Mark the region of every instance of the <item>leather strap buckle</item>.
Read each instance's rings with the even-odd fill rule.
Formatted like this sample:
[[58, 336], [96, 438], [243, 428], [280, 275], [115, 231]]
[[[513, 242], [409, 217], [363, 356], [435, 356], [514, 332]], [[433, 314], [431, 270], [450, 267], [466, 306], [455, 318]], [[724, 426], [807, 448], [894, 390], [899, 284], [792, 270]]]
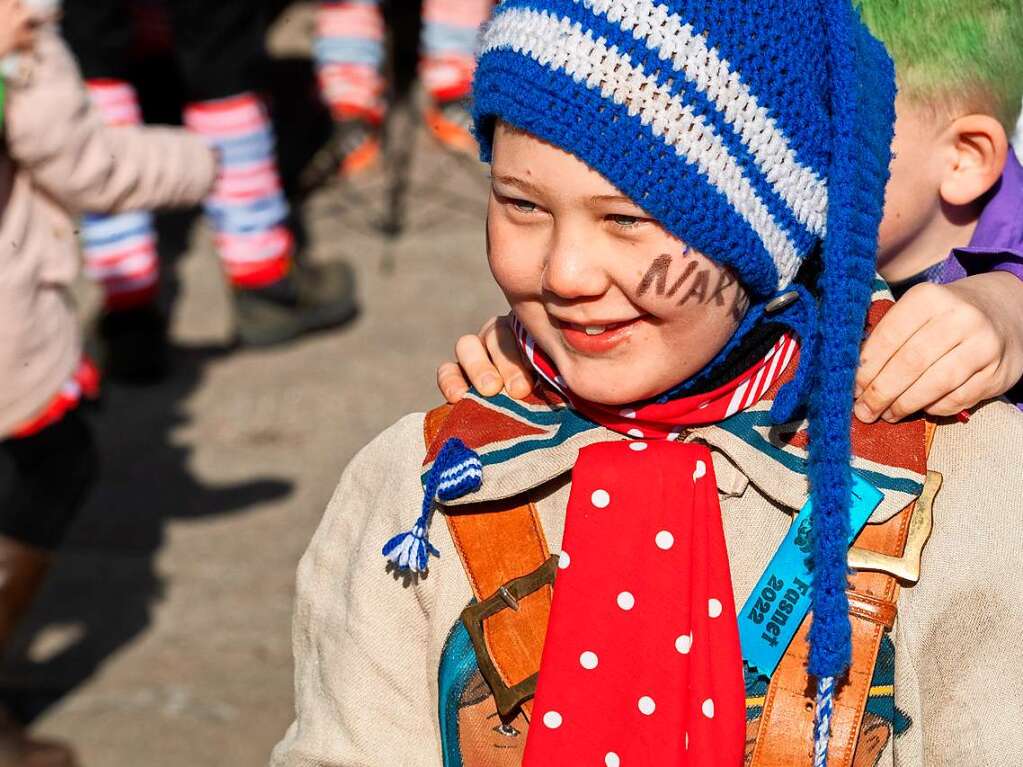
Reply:
[[922, 552], [931, 533], [933, 524], [933, 501], [942, 484], [942, 475], [935, 471], [928, 471], [922, 492], [915, 503], [909, 519], [906, 543], [901, 557], [894, 557], [854, 547], [849, 550], [848, 563], [851, 569], [886, 573], [910, 585], [919, 582]]
[[509, 718], [517, 708], [535, 695], [538, 672], [515, 684], [509, 686], [502, 677], [490, 653], [484, 633], [484, 623], [486, 619], [506, 609], [518, 611], [520, 600], [554, 583], [558, 562], [558, 556], [552, 556], [533, 572], [507, 582], [488, 598], [470, 605], [460, 614], [474, 648], [481, 674], [493, 692], [498, 712], [503, 719]]

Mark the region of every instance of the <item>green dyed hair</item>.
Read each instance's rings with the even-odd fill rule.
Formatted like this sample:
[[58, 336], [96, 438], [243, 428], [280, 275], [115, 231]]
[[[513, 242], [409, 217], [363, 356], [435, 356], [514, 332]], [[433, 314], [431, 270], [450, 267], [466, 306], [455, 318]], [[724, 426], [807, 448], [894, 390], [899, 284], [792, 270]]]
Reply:
[[991, 115], [1001, 121], [1011, 136], [1023, 101], [1023, 0], [855, 0], [868, 27], [887, 47], [895, 63], [900, 92], [916, 103]]

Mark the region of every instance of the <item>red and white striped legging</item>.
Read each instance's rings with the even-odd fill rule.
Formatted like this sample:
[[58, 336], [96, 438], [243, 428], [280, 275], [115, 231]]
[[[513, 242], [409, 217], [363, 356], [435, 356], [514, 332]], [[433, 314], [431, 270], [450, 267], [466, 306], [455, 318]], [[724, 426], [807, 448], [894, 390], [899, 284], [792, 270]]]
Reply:
[[[381, 71], [384, 54], [384, 26], [378, 0], [324, 0], [319, 7], [314, 52], [322, 96], [337, 120], [360, 117], [376, 123], [382, 120], [385, 108], [383, 96], [385, 88]], [[437, 102], [456, 100], [466, 95], [471, 87], [479, 30], [490, 14], [495, 0], [423, 0], [420, 77], [427, 91]]]

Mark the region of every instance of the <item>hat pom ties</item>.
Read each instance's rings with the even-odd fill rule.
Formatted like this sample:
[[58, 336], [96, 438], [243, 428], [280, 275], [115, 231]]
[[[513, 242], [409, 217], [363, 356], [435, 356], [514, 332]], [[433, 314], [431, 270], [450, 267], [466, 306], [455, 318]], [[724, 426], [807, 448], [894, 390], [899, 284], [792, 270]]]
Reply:
[[387, 541], [382, 550], [383, 556], [400, 570], [415, 573], [427, 572], [429, 555], [439, 557], [440, 553], [428, 540], [429, 526], [435, 500], [450, 501], [479, 489], [482, 484], [482, 464], [478, 455], [457, 438], [451, 438], [444, 443], [427, 475], [421, 512], [413, 528], [406, 532], [397, 534]]

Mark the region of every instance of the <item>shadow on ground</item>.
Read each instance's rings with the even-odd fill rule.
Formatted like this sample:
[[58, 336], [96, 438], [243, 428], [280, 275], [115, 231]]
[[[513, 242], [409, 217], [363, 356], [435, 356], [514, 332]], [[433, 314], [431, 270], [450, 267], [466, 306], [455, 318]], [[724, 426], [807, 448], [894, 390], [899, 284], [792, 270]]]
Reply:
[[[152, 609], [163, 593], [163, 584], [156, 570], [155, 559], [164, 542], [166, 523], [174, 519], [194, 519], [245, 512], [262, 504], [282, 499], [293, 491], [292, 483], [272, 477], [256, 477], [230, 485], [212, 486], [201, 481], [190, 466], [192, 449], [175, 436], [191, 419], [184, 406], [202, 381], [205, 367], [232, 350], [227, 346], [180, 347], [170, 346], [171, 374], [154, 386], [130, 387], [105, 382], [103, 400], [90, 414], [102, 458], [100, 481], [71, 529], [38, 602], [9, 651], [3, 674], [5, 688], [0, 693], [19, 716], [29, 722], [94, 674], [103, 661], [140, 635], [150, 625]], [[160, 247], [166, 275], [174, 275], [172, 265], [186, 244], [192, 216], [179, 214], [160, 221]], [[166, 277], [164, 287], [165, 297], [171, 300], [178, 290], [172, 278]]]

